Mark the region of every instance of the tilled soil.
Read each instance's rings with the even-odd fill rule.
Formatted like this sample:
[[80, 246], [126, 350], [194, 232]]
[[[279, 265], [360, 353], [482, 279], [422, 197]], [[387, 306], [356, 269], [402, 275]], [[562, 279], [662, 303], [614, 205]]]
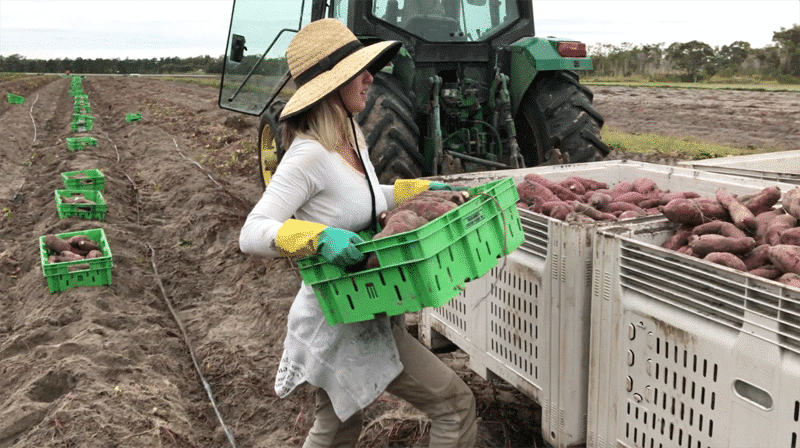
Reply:
[[[261, 192], [256, 172], [255, 141], [257, 119], [218, 109], [216, 88], [142, 78], [89, 76], [82, 81], [95, 119], [92, 131], [75, 135], [70, 128], [74, 103], [67, 78], [16, 80], [0, 84], [4, 90], [27, 97], [24, 105], [0, 105], [0, 292], [0, 447], [210, 447], [272, 447], [299, 446], [313, 421], [313, 389], [303, 386], [285, 400], [276, 398], [273, 388], [289, 307], [300, 282], [296, 267], [286, 259], [259, 260], [238, 251], [238, 231]], [[610, 125], [625, 131], [689, 135], [726, 143], [731, 136], [741, 144], [798, 149], [798, 108], [800, 95], [746, 94], [655, 89], [647, 92], [625, 88], [595, 88], [595, 103]], [[479, 418], [479, 447], [543, 446], [538, 431], [541, 413], [536, 403], [501, 381], [486, 382], [469, 369], [467, 356], [457, 351], [438, 355], [461, 375], [477, 395]], [[38, 245], [40, 235], [103, 228], [113, 254], [112, 285], [73, 288], [52, 294], [43, 275]], [[399, 400], [386, 393], [368, 409], [360, 446], [406, 446], [426, 442], [426, 420]], [[63, 187], [60, 172], [98, 168], [105, 174], [105, 199], [108, 209], [105, 222], [58, 217], [53, 192]], [[64, 138], [80, 135], [97, 137], [98, 146], [69, 152]], [[126, 113], [141, 112], [142, 121], [125, 122]], [[762, 111], [763, 126], [755, 122]]]

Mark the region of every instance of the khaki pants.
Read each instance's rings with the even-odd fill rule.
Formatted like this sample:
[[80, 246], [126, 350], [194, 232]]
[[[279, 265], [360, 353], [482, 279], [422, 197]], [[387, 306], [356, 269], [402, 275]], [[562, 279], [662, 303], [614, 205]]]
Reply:
[[[475, 445], [477, 434], [476, 409], [475, 399], [469, 387], [458, 377], [456, 373], [402, 328], [393, 326], [394, 336], [404, 369], [395, 380], [390, 383], [386, 391], [407, 401], [431, 419], [430, 446], [435, 448], [446, 447], [469, 448]], [[343, 423], [336, 416], [329, 398], [324, 390], [318, 389], [316, 395], [315, 421], [304, 444], [304, 448], [355, 447], [362, 429], [362, 413], [358, 412]]]

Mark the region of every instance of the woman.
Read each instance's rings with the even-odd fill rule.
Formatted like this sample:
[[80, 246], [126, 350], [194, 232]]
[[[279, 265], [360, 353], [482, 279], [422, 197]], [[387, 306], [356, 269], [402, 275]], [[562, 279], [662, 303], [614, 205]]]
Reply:
[[[377, 214], [426, 189], [452, 189], [446, 184], [417, 180], [399, 180], [393, 185], [379, 185], [363, 136], [352, 117], [364, 109], [372, 75], [386, 65], [400, 48], [400, 42], [388, 41], [364, 47], [344, 24], [332, 18], [309, 23], [292, 39], [286, 54], [290, 70], [298, 88], [280, 115], [282, 141], [288, 149], [263, 195], [247, 218], [240, 235], [241, 251], [262, 257], [301, 256], [318, 252], [329, 261], [344, 267], [358, 262], [365, 256], [354, 246], [363, 240], [354, 233], [373, 225]], [[277, 395], [284, 397], [305, 381], [317, 387], [315, 421], [303, 446], [308, 447], [355, 446], [362, 428], [362, 410], [385, 391], [405, 399], [431, 418], [431, 447], [473, 447], [477, 432], [474, 397], [464, 381], [401, 327], [383, 315], [369, 321], [328, 326], [312, 288], [302, 283], [289, 312], [287, 334], [275, 384]]]

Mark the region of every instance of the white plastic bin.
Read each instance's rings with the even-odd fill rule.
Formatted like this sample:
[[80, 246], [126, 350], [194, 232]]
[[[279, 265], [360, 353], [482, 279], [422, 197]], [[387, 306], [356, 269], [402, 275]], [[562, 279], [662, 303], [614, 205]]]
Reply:
[[[441, 308], [423, 310], [419, 327], [422, 341], [430, 346], [433, 337], [441, 334], [470, 355], [470, 368], [486, 379], [495, 375], [515, 386], [542, 406], [542, 433], [545, 441], [558, 448], [586, 443], [587, 390], [589, 379], [590, 306], [592, 295], [592, 246], [596, 230], [616, 223], [605, 222], [589, 225], [570, 224], [522, 209], [520, 215], [525, 236], [523, 245], [483, 277], [467, 284], [465, 291]], [[735, 194], [752, 194], [776, 183], [749, 178], [736, 177], [678, 167], [628, 161], [602, 162], [451, 175], [435, 178], [453, 183], [478, 184], [510, 175], [518, 185], [527, 173], [536, 173], [556, 182], [574, 175], [607, 183], [611, 186], [641, 177], [652, 179], [662, 190], [695, 192], [712, 198], [719, 187]], [[635, 219], [621, 222], [639, 222]]]
[[679, 166], [722, 174], [749, 177], [760, 179], [793, 184], [800, 184], [800, 150], [793, 150], [762, 154], [758, 154], [743, 156], [735, 156], [679, 162]]
[[658, 247], [674, 232], [674, 225], [664, 219], [598, 230], [594, 245], [590, 372], [588, 392], [588, 448], [642, 447], [786, 447], [798, 447], [800, 434], [800, 290]]

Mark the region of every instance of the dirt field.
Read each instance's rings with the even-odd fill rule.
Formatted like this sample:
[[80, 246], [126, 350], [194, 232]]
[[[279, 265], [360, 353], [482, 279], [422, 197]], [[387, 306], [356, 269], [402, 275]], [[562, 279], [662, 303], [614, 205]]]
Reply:
[[[51, 82], [9, 81], [0, 90], [26, 96], [24, 105], [0, 104], [0, 292], [0, 443], [0, 447], [218, 447], [231, 445], [206, 391], [212, 391], [219, 411], [238, 447], [299, 447], [313, 419], [313, 390], [305, 386], [283, 401], [274, 396], [273, 385], [285, 330], [285, 318], [300, 279], [288, 260], [261, 261], [238, 252], [238, 232], [248, 212], [260, 195], [254, 154], [256, 118], [230, 113], [217, 108], [217, 89], [141, 78], [88, 77], [82, 82], [96, 120], [89, 135], [97, 138], [98, 146], [75, 152], [68, 151], [64, 138], [74, 136], [70, 129], [74, 98], [68, 95], [69, 80], [55, 77]], [[800, 149], [800, 94], [627, 89], [595, 88], [595, 102], [609, 124], [620, 130], [693, 136], [736, 144]], [[468, 369], [466, 356], [458, 351], [439, 355], [467, 381], [478, 397], [480, 447], [543, 447], [538, 431], [540, 413], [537, 404], [502, 382], [487, 383]], [[113, 254], [113, 282], [111, 286], [73, 288], [51, 295], [42, 272], [37, 244], [41, 235], [103, 227]], [[406, 446], [415, 441], [426, 443], [425, 420], [387, 393], [368, 409], [360, 446]], [[108, 216], [105, 222], [58, 218], [52, 191], [63, 188], [60, 173], [93, 168], [105, 172]], [[127, 123], [124, 116], [139, 111], [144, 120]], [[192, 354], [207, 382], [207, 390], [196, 372]]]

